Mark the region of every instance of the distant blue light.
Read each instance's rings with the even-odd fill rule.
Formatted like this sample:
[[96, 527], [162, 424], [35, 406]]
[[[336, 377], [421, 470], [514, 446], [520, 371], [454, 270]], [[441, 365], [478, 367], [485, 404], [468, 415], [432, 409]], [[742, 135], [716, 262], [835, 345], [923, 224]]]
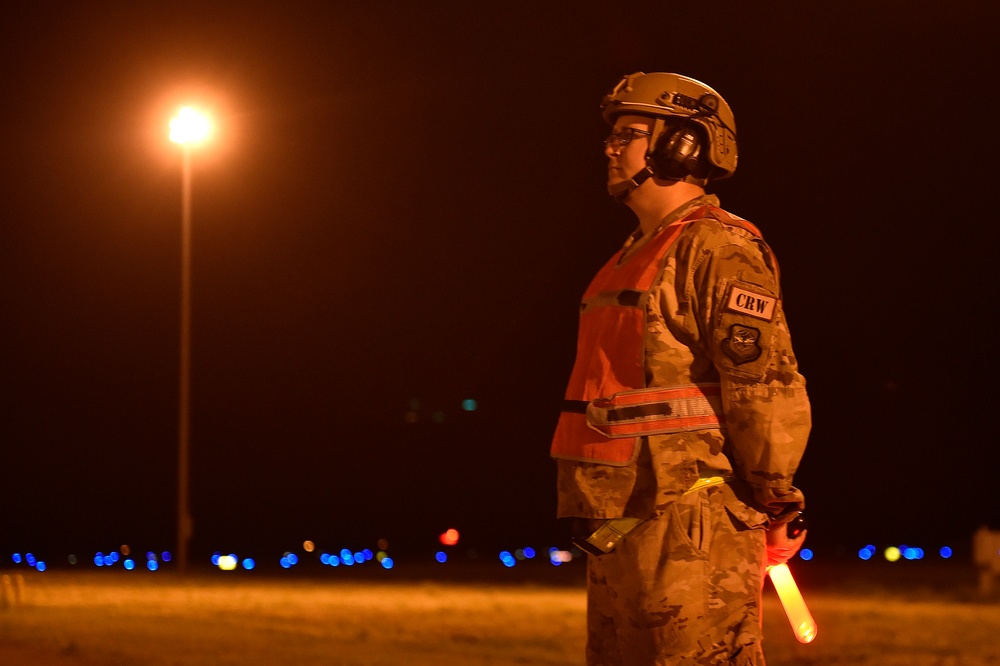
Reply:
[[31, 552], [25, 554], [25, 561], [29, 566], [34, 567], [37, 562], [36, 558]]
[[114, 551], [109, 554], [109, 556], [113, 564], [118, 562], [120, 558], [120, 556], [118, 552]]
[[339, 566], [341, 563], [340, 558], [339, 558], [335, 555], [330, 555], [329, 558], [329, 565], [335, 567]]
[[291, 565], [295, 565], [299, 562], [297, 555], [293, 553], [289, 552], [290, 553], [286, 553], [286, 557]]
[[326, 553], [322, 553], [320, 556], [320, 562], [324, 565], [329, 565], [330, 563], [330, 555]]
[[478, 404], [476, 400], [472, 399], [466, 399], [462, 401], [462, 409], [470, 412], [474, 411], [478, 408]]
[[800, 550], [799, 557], [805, 561], [809, 561], [813, 559], [814, 555], [813, 550], [806, 548]]
[[168, 551], [164, 551], [161, 556], [163, 562], [170, 562], [172, 558], [172, 554]]
[[436, 562], [443, 563], [447, 562], [448, 557], [446, 553], [442, 551], [438, 551], [435, 555]]
[[340, 558], [345, 564], [349, 562], [353, 564], [353, 553], [349, 550], [345, 548], [340, 551]]
[[374, 556], [373, 552], [369, 549], [367, 548], [360, 552], [362, 552], [365, 561], [370, 561]]
[[359, 564], [363, 564], [366, 560], [364, 553], [360, 552], [356, 552], [353, 557], [354, 561]]
[[532, 547], [527, 547], [523, 549], [524, 557], [528, 559], [532, 559], [536, 556], [536, 552]]
[[22, 561], [22, 555], [19, 553], [14, 553], [12, 556], [12, 560], [14, 564], [20, 564]]
[[99, 567], [104, 566], [104, 558], [103, 553], [99, 552], [94, 555], [94, 564]]
[[105, 567], [109, 567], [113, 566], [115, 562], [114, 558], [110, 555], [106, 555], [103, 559], [103, 563]]
[[40, 572], [44, 572], [47, 568], [45, 562], [43, 561], [37, 561], [37, 562], [35, 566], [36, 570]]
[[383, 557], [381, 561], [381, 566], [385, 569], [392, 569], [394, 565], [394, 560], [390, 557]]
[[901, 548], [904, 559], [912, 561], [913, 560], [918, 559], [917, 554], [917, 549], [910, 547]]
[[[146, 558], [150, 561], [157, 560], [157, 556], [155, 552], [150, 551], [146, 553]], [[166, 557], [164, 561], [168, 561]]]
[[242, 565], [244, 569], [249, 571], [254, 569], [256, 565], [255, 561], [251, 558], [246, 558], [242, 561]]
[[212, 555], [211, 560], [211, 562], [213, 566], [218, 566], [219, 564], [220, 559], [222, 555], [219, 551], [217, 551]]
[[289, 569], [292, 565], [290, 561], [289, 561], [287, 557], [282, 557], [279, 561], [280, 566], [285, 569]]
[[874, 552], [866, 547], [859, 550], [858, 555], [859, 558], [866, 561], [872, 559]]
[[155, 560], [147, 560], [146, 566], [149, 571], [156, 571], [159, 567], [159, 563]]
[[949, 558], [954, 554], [951, 548], [947, 546], [940, 547], [939, 553], [941, 557], [947, 559]]
[[135, 562], [131, 559], [129, 558], [124, 561], [123, 565], [126, 570], [131, 571], [135, 568]]
[[516, 559], [510, 552], [505, 550], [500, 552], [499, 557], [501, 561], [506, 567], [510, 568], [516, 565]]

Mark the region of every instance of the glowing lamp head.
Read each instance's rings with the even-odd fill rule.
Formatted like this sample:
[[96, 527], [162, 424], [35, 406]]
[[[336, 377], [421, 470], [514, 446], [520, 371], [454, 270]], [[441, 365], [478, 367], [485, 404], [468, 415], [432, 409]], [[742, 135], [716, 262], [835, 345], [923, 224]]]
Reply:
[[190, 107], [185, 106], [180, 109], [177, 115], [170, 122], [170, 141], [184, 145], [199, 143], [205, 141], [211, 133], [211, 124], [208, 118]]

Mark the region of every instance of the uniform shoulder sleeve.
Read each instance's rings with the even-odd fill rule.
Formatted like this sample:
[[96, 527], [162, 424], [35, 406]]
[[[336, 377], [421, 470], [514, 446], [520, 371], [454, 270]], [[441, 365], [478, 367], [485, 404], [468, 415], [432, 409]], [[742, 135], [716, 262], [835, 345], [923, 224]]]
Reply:
[[805, 447], [811, 425], [810, 408], [803, 378], [798, 369], [783, 308], [776, 264], [769, 248], [751, 232], [710, 219], [697, 223], [689, 238], [689, 264], [685, 280], [685, 296], [693, 306], [702, 350], [717, 370], [720, 379], [727, 430], [728, 453], [737, 472], [753, 490], [757, 506], [775, 516], [788, 515], [804, 507], [803, 494], [791, 484]]
[[780, 308], [780, 291], [770, 251], [763, 242], [744, 229], [728, 226], [712, 218], [696, 222], [678, 241], [678, 277], [684, 281], [682, 300], [689, 305], [704, 351], [723, 372], [751, 379], [762, 377], [767, 359], [763, 349], [770, 345]]

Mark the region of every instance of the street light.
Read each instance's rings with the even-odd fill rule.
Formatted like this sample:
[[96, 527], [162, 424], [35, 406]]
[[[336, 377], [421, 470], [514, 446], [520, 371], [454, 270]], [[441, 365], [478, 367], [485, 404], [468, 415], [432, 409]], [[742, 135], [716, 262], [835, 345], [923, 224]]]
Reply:
[[177, 116], [170, 121], [170, 140], [182, 146], [182, 217], [181, 244], [180, 372], [178, 448], [179, 453], [177, 531], [177, 567], [182, 574], [187, 570], [188, 548], [193, 526], [189, 506], [189, 432], [190, 400], [190, 307], [191, 285], [191, 148], [209, 137], [211, 126], [208, 118], [190, 107], [185, 106], [180, 109]]

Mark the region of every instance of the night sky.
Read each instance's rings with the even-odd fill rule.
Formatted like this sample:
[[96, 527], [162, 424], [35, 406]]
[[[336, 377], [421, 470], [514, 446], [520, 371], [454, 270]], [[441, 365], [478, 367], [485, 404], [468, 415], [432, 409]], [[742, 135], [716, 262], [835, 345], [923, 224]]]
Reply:
[[791, 334], [814, 407], [814, 431], [796, 483], [806, 491], [813, 548], [848, 552], [868, 542], [966, 545], [979, 524], [1000, 528], [996, 487], [999, 449], [991, 396], [996, 372], [996, 272], [997, 39], [989, 2], [439, 2], [292, 2], [230, 9], [151, 2], [7, 10], [0, 26], [3, 80], [0, 222], [0, 554], [29, 547], [57, 554], [129, 543], [168, 548], [175, 540], [180, 283], [180, 150], [167, 140], [167, 120], [185, 103], [211, 111], [217, 137], [194, 154], [191, 464], [195, 559], [212, 550], [372, 540], [422, 547], [451, 526], [482, 548], [561, 539], [548, 446], [574, 355], [578, 298], [593, 274], [633, 228], [634, 217], [605, 194], [599, 100], [626, 72], [675, 71], [709, 83], [733, 106], [739, 132], [740, 164], [735, 176], [714, 189], [727, 209], [758, 224], [779, 258]]

